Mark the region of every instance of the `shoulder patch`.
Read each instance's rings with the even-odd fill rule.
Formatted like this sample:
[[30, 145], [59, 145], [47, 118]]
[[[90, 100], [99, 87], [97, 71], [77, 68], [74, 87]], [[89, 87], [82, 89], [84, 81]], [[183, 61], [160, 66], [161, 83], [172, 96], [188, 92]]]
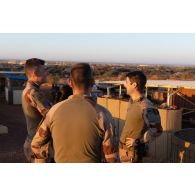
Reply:
[[160, 136], [162, 132], [161, 120], [160, 115], [158, 109], [150, 107], [149, 109], [149, 107], [143, 110], [143, 116], [145, 123], [147, 127], [147, 133], [150, 135], [151, 141], [156, 137]]
[[144, 99], [140, 102], [140, 104], [142, 108], [142, 110], [149, 108], [155, 108], [152, 102], [146, 98]]

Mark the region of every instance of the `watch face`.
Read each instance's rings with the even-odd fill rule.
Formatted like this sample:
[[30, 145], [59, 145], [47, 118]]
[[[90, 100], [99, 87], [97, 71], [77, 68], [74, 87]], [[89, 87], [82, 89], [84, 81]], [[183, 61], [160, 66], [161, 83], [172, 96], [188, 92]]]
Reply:
[[139, 144], [139, 139], [136, 139], [135, 142], [137, 144]]

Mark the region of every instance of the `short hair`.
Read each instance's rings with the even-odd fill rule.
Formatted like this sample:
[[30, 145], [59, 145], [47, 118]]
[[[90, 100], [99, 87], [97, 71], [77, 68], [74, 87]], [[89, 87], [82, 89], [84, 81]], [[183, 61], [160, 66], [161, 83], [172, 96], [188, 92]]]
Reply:
[[71, 69], [70, 76], [70, 78], [74, 84], [74, 85], [78, 87], [78, 88], [87, 89], [93, 85], [94, 83], [93, 71], [92, 70], [89, 64], [87, 63], [78, 63], [74, 65], [73, 65]]
[[147, 80], [146, 76], [145, 75], [142, 71], [132, 71], [134, 72], [130, 72], [125, 76], [129, 78], [130, 82], [135, 82], [137, 84], [137, 88], [139, 92], [143, 92], [144, 91]]
[[26, 75], [29, 76], [33, 70], [34, 71], [36, 72], [34, 73], [38, 73], [39, 69], [39, 67], [45, 64], [45, 61], [41, 59], [36, 58], [32, 58], [27, 60], [26, 61], [24, 69]]

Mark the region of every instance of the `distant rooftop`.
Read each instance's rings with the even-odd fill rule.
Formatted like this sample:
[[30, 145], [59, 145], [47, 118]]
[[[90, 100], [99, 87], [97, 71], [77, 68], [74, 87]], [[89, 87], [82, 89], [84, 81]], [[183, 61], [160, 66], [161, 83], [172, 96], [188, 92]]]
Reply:
[[149, 87], [156, 87], [171, 88], [182, 88], [191, 89], [195, 89], [195, 81], [188, 81], [172, 80], [148, 80], [147, 85]]
[[0, 74], [26, 74], [24, 72], [16, 71], [0, 71]]
[[[195, 89], [195, 81], [189, 81], [173, 80], [148, 80], [147, 84], [145, 85], [148, 87], [153, 87], [170, 88], [180, 88], [191, 89]], [[124, 84], [124, 81], [96, 81], [97, 85], [99, 82], [99, 84], [103, 83], [108, 84], [112, 84], [119, 85]]]

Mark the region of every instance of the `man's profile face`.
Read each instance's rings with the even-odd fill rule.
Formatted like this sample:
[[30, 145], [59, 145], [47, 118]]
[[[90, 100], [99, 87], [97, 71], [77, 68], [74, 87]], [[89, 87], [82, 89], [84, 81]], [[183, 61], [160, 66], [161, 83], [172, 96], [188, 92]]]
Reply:
[[37, 78], [37, 80], [39, 83], [43, 83], [46, 82], [47, 74], [47, 72], [44, 65], [41, 65], [39, 68], [37, 73], [35, 74]]
[[130, 95], [135, 91], [136, 87], [136, 83], [132, 83], [129, 79], [130, 78], [126, 77], [125, 84], [124, 85], [127, 91], [127, 94]]

